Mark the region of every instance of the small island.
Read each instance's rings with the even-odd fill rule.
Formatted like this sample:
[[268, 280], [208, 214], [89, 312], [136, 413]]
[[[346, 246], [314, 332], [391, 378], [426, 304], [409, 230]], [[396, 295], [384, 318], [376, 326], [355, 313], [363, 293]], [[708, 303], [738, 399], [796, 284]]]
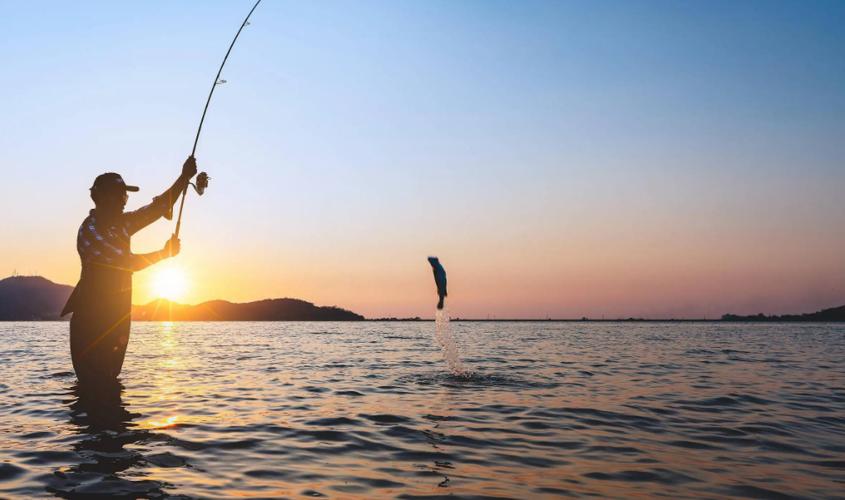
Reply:
[[334, 306], [318, 306], [303, 300], [288, 298], [279, 298], [243, 303], [234, 303], [222, 300], [210, 301], [195, 305], [180, 304], [163, 299], [156, 300], [145, 305], [134, 305], [132, 311], [133, 321], [361, 321], [365, 319], [362, 315]]
[[845, 321], [845, 305], [840, 307], [830, 308], [811, 313], [792, 315], [775, 315], [769, 316], [761, 314], [746, 316], [728, 314], [722, 315], [721, 321], [750, 322], [841, 322]]

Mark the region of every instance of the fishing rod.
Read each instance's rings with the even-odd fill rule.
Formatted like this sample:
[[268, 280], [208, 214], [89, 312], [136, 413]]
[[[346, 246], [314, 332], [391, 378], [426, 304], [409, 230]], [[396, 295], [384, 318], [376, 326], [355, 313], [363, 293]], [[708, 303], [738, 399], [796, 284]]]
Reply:
[[[261, 2], [261, 0], [257, 0], [245, 18], [229, 46], [215, 77], [208, 96], [199, 124], [192, 150], [191, 157], [193, 157], [196, 151], [204, 120], [214, 91], [217, 86], [227, 82], [220, 77], [224, 66], [241, 32], [245, 26], [249, 25], [249, 18]], [[197, 175], [196, 184], [189, 182], [182, 191], [179, 212], [175, 230], [174, 237], [178, 237], [181, 226], [181, 222], [184, 204], [189, 185], [193, 186], [197, 193], [201, 196], [207, 187], [209, 178], [206, 172], [202, 172]]]

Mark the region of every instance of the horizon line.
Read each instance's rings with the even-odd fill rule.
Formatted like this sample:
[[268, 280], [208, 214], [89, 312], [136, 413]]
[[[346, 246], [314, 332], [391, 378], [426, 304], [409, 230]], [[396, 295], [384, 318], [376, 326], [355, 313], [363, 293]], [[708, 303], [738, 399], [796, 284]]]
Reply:
[[[744, 322], [778, 321], [791, 322], [801, 321], [806, 322], [837, 322], [842, 320], [822, 320], [802, 319], [802, 317], [816, 314], [833, 309], [845, 308], [845, 305], [829, 307], [806, 313], [785, 313], [766, 315], [762, 313], [744, 315], [731, 313], [723, 313], [719, 318], [647, 318], [634, 316], [610, 318], [592, 318], [585, 316], [578, 318], [488, 318], [472, 318], [450, 317], [449, 321], [484, 322]], [[167, 302], [177, 306], [196, 307], [211, 302], [225, 302], [235, 305], [240, 305], [264, 301], [283, 300], [290, 300], [308, 303], [318, 307], [333, 308], [344, 310], [362, 317], [361, 321], [380, 321], [391, 322], [414, 321], [435, 321], [435, 317], [399, 317], [385, 316], [374, 318], [370, 318], [339, 305], [318, 305], [307, 300], [293, 297], [266, 297], [244, 302], [234, 302], [228, 299], [216, 298], [192, 304], [181, 303], [164, 297], [157, 297], [144, 304], [131, 304], [131, 307], [146, 307], [156, 302]], [[74, 285], [58, 283], [41, 275], [24, 275], [15, 273], [0, 279], [0, 281], [16, 278], [39, 278], [58, 286], [74, 288]], [[331, 321], [329, 320], [293, 320], [297, 321]], [[205, 320], [182, 320], [186, 321], [207, 321]], [[155, 321], [153, 320], [134, 320], [138, 321]], [[226, 320], [230, 321], [242, 321], [240, 320]], [[67, 321], [60, 319], [56, 321]]]

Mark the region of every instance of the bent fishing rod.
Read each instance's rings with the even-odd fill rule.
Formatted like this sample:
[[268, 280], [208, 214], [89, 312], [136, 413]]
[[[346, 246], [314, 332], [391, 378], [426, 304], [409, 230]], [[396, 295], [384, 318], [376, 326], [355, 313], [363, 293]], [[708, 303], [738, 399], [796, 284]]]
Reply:
[[[245, 18], [229, 46], [215, 77], [202, 113], [192, 150], [191, 157], [193, 157], [196, 151], [204, 120], [206, 116], [213, 93], [217, 86], [227, 82], [220, 77], [224, 66], [241, 32], [245, 26], [249, 25], [249, 18], [261, 2], [261, 0], [257, 0]], [[180, 231], [183, 209], [189, 185], [193, 186], [198, 194], [202, 195], [207, 187], [209, 178], [206, 172], [202, 172], [197, 175], [196, 184], [189, 182], [182, 191], [179, 212], [175, 229], [173, 236], [177, 239]]]

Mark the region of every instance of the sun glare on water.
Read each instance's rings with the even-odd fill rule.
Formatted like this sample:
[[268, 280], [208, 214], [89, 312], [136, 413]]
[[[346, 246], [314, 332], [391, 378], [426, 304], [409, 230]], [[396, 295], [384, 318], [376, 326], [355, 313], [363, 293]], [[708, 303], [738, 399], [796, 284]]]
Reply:
[[181, 300], [185, 295], [188, 284], [186, 275], [182, 269], [174, 266], [162, 267], [157, 271], [152, 281], [152, 290], [155, 297], [167, 299], [173, 301]]

